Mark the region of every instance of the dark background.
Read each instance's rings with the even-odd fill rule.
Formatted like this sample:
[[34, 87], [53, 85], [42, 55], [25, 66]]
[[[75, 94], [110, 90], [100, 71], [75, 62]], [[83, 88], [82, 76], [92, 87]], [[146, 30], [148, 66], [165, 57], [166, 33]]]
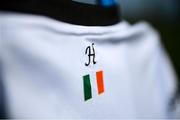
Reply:
[[180, 27], [180, 0], [119, 0], [119, 1], [121, 5], [121, 11], [123, 18], [132, 24], [137, 23], [135, 22], [145, 21], [149, 22], [154, 28], [158, 30], [161, 36], [162, 43], [163, 43], [167, 51], [174, 66], [178, 79], [178, 85], [177, 85], [179, 89], [176, 91], [180, 94], [180, 79], [179, 81], [180, 75]]

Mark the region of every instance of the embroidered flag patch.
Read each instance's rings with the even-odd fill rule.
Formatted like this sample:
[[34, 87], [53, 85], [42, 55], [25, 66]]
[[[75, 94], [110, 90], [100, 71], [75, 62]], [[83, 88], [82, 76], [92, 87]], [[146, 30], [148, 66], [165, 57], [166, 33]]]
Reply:
[[[92, 98], [92, 89], [90, 75], [89, 74], [84, 76], [83, 77], [83, 81], [84, 95], [84, 100], [86, 101]], [[97, 89], [98, 91], [97, 92], [99, 95], [103, 93], [104, 93], [104, 84], [103, 75], [103, 71], [100, 71], [96, 72], [96, 77]]]

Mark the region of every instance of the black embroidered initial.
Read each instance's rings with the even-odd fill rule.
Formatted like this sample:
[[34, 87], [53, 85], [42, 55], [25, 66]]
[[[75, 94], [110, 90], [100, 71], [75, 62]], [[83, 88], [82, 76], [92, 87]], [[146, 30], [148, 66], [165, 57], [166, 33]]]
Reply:
[[[85, 51], [85, 54], [88, 54], [88, 59], [89, 57], [88, 63], [85, 63], [85, 66], [89, 66], [91, 62], [91, 57], [93, 57], [92, 61], [94, 65], [95, 64], [96, 64], [95, 58], [95, 54], [94, 43], [92, 43], [92, 49], [91, 47], [91, 46], [88, 46]], [[92, 54], [91, 49], [93, 52]]]

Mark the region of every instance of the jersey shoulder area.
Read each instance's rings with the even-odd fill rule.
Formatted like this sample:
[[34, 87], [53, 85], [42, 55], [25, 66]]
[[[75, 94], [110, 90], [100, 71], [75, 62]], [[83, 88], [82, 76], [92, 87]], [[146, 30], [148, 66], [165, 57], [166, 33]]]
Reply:
[[123, 31], [125, 37], [136, 36], [137, 39], [137, 37], [144, 38], [142, 37], [147, 38], [149, 37], [152, 38], [160, 39], [160, 36], [157, 30], [151, 25], [147, 22], [143, 21], [137, 23], [136, 24], [130, 25], [124, 29], [124, 33]]

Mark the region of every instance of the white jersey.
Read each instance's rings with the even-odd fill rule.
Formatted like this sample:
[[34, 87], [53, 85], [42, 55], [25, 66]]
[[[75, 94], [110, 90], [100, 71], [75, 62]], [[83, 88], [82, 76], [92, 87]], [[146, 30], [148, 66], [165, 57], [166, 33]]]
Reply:
[[45, 17], [41, 16], [30, 15], [10, 13], [0, 13], [0, 61], [2, 68], [2, 82], [5, 89], [6, 105], [10, 118], [109, 118], [166, 118], [171, 117], [169, 113], [169, 103], [175, 90], [175, 76], [168, 58], [161, 44], [159, 36], [157, 32], [150, 25], [145, 22], [141, 22], [132, 26], [125, 21], [123, 21], [115, 25], [100, 27], [96, 26], [92, 27], [68, 24]]

